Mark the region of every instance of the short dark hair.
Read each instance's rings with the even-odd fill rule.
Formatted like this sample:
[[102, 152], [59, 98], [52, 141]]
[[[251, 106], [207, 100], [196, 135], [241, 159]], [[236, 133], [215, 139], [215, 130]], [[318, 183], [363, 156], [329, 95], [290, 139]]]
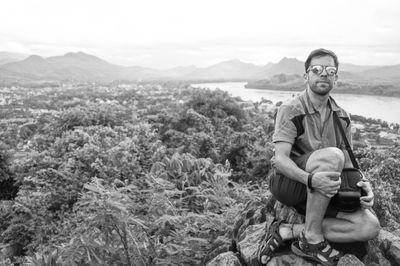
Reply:
[[333, 52], [329, 50], [323, 48], [319, 48], [311, 52], [307, 58], [307, 59], [305, 62], [305, 71], [307, 72], [308, 69], [310, 65], [312, 59], [318, 57], [326, 56], [330, 56], [333, 58], [335, 66], [338, 70], [339, 64], [339, 62], [336, 54]]

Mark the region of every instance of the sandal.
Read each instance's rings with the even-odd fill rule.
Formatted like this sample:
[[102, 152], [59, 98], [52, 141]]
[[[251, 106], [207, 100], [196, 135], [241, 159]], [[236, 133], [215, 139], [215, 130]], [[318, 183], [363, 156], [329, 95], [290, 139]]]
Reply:
[[304, 235], [303, 231], [300, 236], [298, 241], [292, 243], [291, 250], [297, 255], [305, 259], [313, 261], [318, 263], [324, 266], [336, 266], [342, 254], [341, 252], [333, 256], [332, 255], [334, 250], [329, 244], [326, 240], [316, 244], [312, 244], [308, 243]]
[[[269, 227], [267, 232], [259, 246], [257, 252], [257, 258], [260, 266], [261, 265], [267, 265], [267, 264], [271, 259], [275, 253], [278, 249], [286, 244], [284, 240], [282, 238], [279, 233], [279, 227], [283, 222], [283, 220], [280, 220], [274, 219]], [[264, 263], [262, 259], [263, 256], [267, 256], [267, 259]]]

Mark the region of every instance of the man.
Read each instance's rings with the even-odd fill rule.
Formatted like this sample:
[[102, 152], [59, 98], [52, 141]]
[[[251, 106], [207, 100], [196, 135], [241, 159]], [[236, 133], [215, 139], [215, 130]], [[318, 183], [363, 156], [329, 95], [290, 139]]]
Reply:
[[305, 212], [305, 224], [286, 224], [282, 221], [275, 221], [270, 227], [265, 238], [258, 251], [259, 262], [264, 266], [273, 255], [273, 252], [288, 240], [299, 238], [292, 245], [292, 251], [298, 255], [317, 262], [323, 265], [336, 265], [341, 254], [330, 246], [328, 241], [340, 243], [359, 241], [365, 241], [376, 237], [379, 232], [379, 221], [370, 209], [373, 204], [374, 196], [369, 181], [360, 181], [357, 185], [363, 189], [366, 195], [360, 198], [361, 208], [353, 213], [337, 212], [330, 202], [331, 198], [336, 194], [340, 186], [340, 173], [344, 167], [353, 167], [339, 132], [335, 128], [333, 120], [333, 111], [337, 112], [346, 131], [347, 137], [351, 143], [350, 119], [345, 111], [339, 107], [330, 95], [338, 77], [337, 72], [339, 64], [337, 57], [333, 52], [325, 49], [318, 49], [311, 52], [306, 61], [304, 78], [307, 88], [301, 94], [290, 102], [281, 106], [277, 113], [273, 142], [275, 146], [275, 169], [277, 174], [270, 178], [270, 189], [275, 198], [284, 204], [295, 208], [300, 212]]

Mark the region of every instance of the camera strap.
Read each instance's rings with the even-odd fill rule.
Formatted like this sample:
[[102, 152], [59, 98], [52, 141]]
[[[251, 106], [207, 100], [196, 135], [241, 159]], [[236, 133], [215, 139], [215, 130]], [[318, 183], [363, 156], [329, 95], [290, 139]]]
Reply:
[[347, 150], [351, 161], [355, 169], [360, 169], [358, 164], [355, 158], [354, 154], [350, 145], [347, 138], [345, 133], [341, 122], [340, 121], [336, 111], [333, 111], [334, 124], [338, 127], [340, 132], [342, 136], [343, 142], [344, 140], [346, 150]]

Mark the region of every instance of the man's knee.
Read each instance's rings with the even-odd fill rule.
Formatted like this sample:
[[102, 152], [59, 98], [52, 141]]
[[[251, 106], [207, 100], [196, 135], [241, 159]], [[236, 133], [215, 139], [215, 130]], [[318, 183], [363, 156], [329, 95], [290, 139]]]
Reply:
[[363, 210], [360, 215], [358, 215], [355, 222], [356, 226], [357, 233], [356, 236], [358, 241], [367, 241], [375, 238], [378, 236], [380, 229], [380, 224], [378, 219], [371, 211], [367, 210]]
[[313, 171], [340, 171], [343, 169], [345, 158], [343, 151], [335, 147], [329, 147], [322, 149], [318, 150], [312, 153], [307, 162], [306, 167], [306, 171], [312, 172]]

